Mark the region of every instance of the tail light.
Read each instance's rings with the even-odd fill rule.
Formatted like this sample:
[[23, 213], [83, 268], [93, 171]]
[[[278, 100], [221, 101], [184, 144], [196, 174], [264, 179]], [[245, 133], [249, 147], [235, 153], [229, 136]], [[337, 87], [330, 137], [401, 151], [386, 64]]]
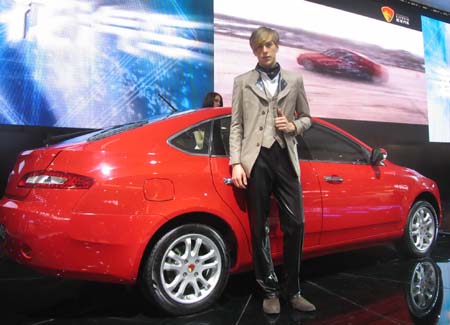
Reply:
[[94, 184], [94, 179], [89, 177], [76, 174], [57, 171], [51, 171], [42, 170], [30, 172], [24, 175], [18, 183], [18, 187], [31, 188], [39, 188], [62, 189], [88, 189]]

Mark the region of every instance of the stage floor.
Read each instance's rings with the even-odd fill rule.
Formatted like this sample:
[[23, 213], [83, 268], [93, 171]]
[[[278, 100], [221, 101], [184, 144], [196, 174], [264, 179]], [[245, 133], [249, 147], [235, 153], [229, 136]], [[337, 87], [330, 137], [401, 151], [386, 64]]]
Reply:
[[[391, 246], [384, 246], [312, 259], [303, 262], [301, 278], [303, 294], [318, 307], [315, 313], [296, 313], [282, 300], [282, 313], [275, 317], [268, 317], [264, 315], [252, 272], [231, 276], [226, 291], [216, 305], [202, 313], [184, 317], [171, 318], [163, 315], [145, 303], [135, 289], [127, 286], [59, 279], [43, 276], [0, 256], [0, 324], [6, 324], [191, 324], [356, 324], [450, 324], [450, 233], [442, 232], [431, 258], [416, 260], [401, 258]], [[276, 271], [282, 273], [281, 268]]]

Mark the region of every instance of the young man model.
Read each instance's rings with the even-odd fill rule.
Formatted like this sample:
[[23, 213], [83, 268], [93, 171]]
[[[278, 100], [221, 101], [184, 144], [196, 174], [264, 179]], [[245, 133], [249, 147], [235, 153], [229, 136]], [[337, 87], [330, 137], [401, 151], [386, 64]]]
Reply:
[[256, 68], [235, 78], [232, 101], [232, 115], [230, 131], [230, 163], [232, 167], [232, 180], [235, 187], [247, 190], [247, 201], [251, 227], [254, 265], [256, 279], [264, 292], [263, 311], [269, 314], [276, 314], [280, 312], [280, 285], [274, 270], [270, 246], [268, 220], [271, 192], [276, 197], [279, 207], [281, 228], [284, 234], [284, 267], [286, 278], [286, 293], [293, 308], [300, 311], [314, 311], [316, 307], [300, 295], [299, 276], [304, 227], [303, 202], [299, 178], [300, 174], [296, 136], [301, 134], [311, 126], [311, 120], [302, 78], [281, 68], [276, 59], [279, 46], [279, 35], [275, 30], [265, 27], [260, 27], [253, 32], [250, 38], [250, 46], [258, 61]]

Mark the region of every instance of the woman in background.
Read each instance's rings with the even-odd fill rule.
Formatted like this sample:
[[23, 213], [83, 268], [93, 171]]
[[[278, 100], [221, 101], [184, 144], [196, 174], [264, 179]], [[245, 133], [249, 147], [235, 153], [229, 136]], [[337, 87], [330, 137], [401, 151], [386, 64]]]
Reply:
[[[210, 92], [208, 93], [207, 93], [203, 101], [202, 107], [204, 108], [209, 107], [223, 107], [223, 101], [222, 97], [219, 93], [215, 92]], [[194, 149], [197, 150], [203, 150], [204, 138], [204, 131], [196, 130], [193, 132], [194, 136], [196, 145]]]
[[223, 107], [223, 101], [222, 97], [219, 93], [215, 92], [210, 92], [208, 93], [207, 93], [204, 99], [202, 107]]

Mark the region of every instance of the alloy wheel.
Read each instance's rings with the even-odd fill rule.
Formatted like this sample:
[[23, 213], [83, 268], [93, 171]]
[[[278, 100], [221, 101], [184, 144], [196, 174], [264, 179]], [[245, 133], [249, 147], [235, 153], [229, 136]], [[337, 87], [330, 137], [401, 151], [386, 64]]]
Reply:
[[168, 247], [163, 256], [160, 270], [160, 274], [163, 289], [170, 298], [179, 303], [186, 304], [190, 304], [195, 303], [204, 299], [211, 293], [216, 286], [219, 280], [222, 267], [222, 262], [219, 250], [215, 243], [209, 238], [200, 234], [187, 234], [178, 238]]
[[435, 220], [432, 211], [425, 206], [420, 206], [415, 212], [410, 223], [409, 230], [410, 236], [413, 243], [417, 250], [422, 252], [427, 251], [432, 244], [433, 243], [436, 229]]

